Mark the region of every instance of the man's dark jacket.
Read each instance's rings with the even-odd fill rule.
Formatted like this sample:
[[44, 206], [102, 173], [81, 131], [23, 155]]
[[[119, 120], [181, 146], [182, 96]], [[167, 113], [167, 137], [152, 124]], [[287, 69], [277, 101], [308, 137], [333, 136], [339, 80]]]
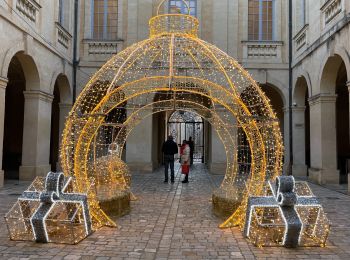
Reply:
[[165, 155], [173, 155], [178, 153], [178, 148], [176, 143], [172, 140], [168, 140], [163, 143], [162, 151], [164, 154]]

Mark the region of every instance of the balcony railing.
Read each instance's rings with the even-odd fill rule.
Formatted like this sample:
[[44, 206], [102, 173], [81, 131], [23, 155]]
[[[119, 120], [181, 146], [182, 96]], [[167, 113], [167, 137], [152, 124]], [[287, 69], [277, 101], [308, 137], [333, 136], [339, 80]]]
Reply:
[[321, 10], [322, 11], [324, 18], [324, 22], [326, 26], [329, 22], [330, 22], [341, 12], [343, 7], [342, 2], [342, 0], [328, 0], [322, 5]]
[[71, 43], [72, 36], [71, 35], [60, 23], [56, 22], [57, 38], [58, 43], [59, 43], [67, 49], [68, 49]]
[[294, 36], [295, 50], [297, 51], [299, 50], [308, 44], [308, 25], [306, 25]]
[[39, 11], [41, 7], [35, 0], [17, 0], [16, 3], [16, 9], [25, 17], [31, 21], [35, 23], [37, 18], [37, 14]]
[[122, 50], [122, 40], [114, 40], [116, 41], [108, 40], [93, 40], [88, 39], [90, 40], [85, 40], [83, 41], [84, 49], [84, 56], [89, 59], [89, 58], [94, 59], [97, 61], [103, 61], [107, 59], [111, 56], [118, 53], [118, 52]]
[[253, 60], [260, 60], [267, 59], [280, 60], [281, 58], [282, 47], [283, 43], [281, 42], [261, 42], [247, 41], [243, 41], [243, 59], [248, 60], [246, 61]]

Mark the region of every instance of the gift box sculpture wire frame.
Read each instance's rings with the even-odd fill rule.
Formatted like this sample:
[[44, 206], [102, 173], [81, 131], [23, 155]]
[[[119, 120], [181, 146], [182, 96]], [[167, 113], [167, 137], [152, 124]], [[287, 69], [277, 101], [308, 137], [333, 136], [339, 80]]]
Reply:
[[295, 182], [294, 177], [290, 176], [281, 176], [277, 178], [275, 183], [269, 181], [266, 196], [256, 197], [250, 197], [248, 200], [244, 230], [244, 235], [250, 239], [255, 246], [283, 246], [287, 247], [308, 246], [325, 246], [326, 241], [329, 233], [330, 224], [325, 214], [321, 205], [306, 182]]
[[18, 200], [5, 217], [6, 222], [11, 240], [29, 240], [46, 243], [47, 242], [75, 244], [82, 240], [91, 233], [91, 222], [87, 198], [87, 194], [72, 193], [73, 189], [73, 181], [71, 177], [67, 178], [61, 173], [57, 173], [49, 172], [46, 178], [42, 177], [37, 177], [28, 188], [18, 199]]

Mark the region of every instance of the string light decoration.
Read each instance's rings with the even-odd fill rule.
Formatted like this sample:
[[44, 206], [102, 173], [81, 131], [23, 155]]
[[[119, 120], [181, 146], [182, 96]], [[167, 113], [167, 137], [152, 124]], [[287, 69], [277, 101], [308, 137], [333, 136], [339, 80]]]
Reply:
[[[127, 48], [110, 59], [92, 78], [81, 92], [68, 117], [63, 134], [60, 157], [64, 173], [75, 178], [77, 192], [88, 193], [93, 230], [105, 225], [115, 226], [115, 222], [100, 208], [99, 184], [103, 184], [104, 189], [122, 192], [130, 189], [129, 173], [126, 164], [121, 159], [126, 139], [130, 133], [143, 119], [156, 113], [180, 110], [196, 113], [212, 125], [225, 147], [227, 161], [225, 177], [220, 187], [225, 196], [237, 202], [237, 207], [232, 210], [232, 214], [220, 227], [228, 227], [239, 225], [243, 227], [247, 203], [249, 195], [259, 196], [263, 194], [267, 181], [280, 175], [282, 168], [283, 145], [278, 120], [267, 98], [252, 77], [232, 58], [216, 47], [198, 38], [199, 21], [194, 16], [181, 14], [159, 14], [166, 0], [160, 3], [157, 16], [150, 19], [150, 37]], [[94, 187], [88, 191], [90, 184]], [[241, 188], [244, 183], [246, 189]]]
[[294, 176], [281, 176], [276, 178], [276, 184], [269, 181], [269, 185], [266, 196], [250, 197], [249, 196], [244, 229], [244, 235], [250, 239], [256, 246], [283, 246], [287, 247], [308, 246], [319, 246], [324, 247], [329, 233], [330, 224], [324, 212], [322, 207], [306, 182], [295, 182]]
[[[232, 58], [216, 47], [198, 38], [199, 22], [194, 16], [180, 14], [159, 14], [164, 1], [159, 4], [157, 16], [150, 19], [150, 38], [131, 46], [113, 57], [94, 75], [80, 94], [67, 119], [62, 140], [60, 155], [63, 171], [68, 178], [67, 184], [63, 185], [65, 178], [62, 174], [49, 173], [45, 181], [38, 177], [6, 216], [7, 223], [11, 238], [17, 240], [34, 240], [41, 242], [77, 243], [92, 231], [104, 226], [117, 226], [111, 217], [116, 211], [127, 207], [132, 195], [130, 191], [130, 172], [125, 162], [121, 159], [127, 138], [133, 129], [146, 118], [158, 113], [180, 111], [194, 113], [208, 122], [217, 133], [225, 148], [227, 162], [225, 177], [219, 189], [222, 199], [217, 201], [219, 207], [227, 207], [225, 200], [235, 201], [235, 205], [229, 217], [220, 227], [240, 226], [256, 246], [282, 245], [287, 246], [324, 246], [329, 232], [329, 223], [322, 208], [306, 183], [295, 182], [292, 177], [278, 177], [282, 170], [283, 145], [278, 120], [267, 98], [252, 77]], [[121, 202], [118, 210], [112, 207], [113, 198]], [[277, 178], [278, 183], [274, 187], [271, 181]]]
[[31, 240], [44, 243], [50, 242], [59, 243], [76, 244], [87, 236], [92, 232], [92, 228], [88, 204], [88, 199], [86, 194], [73, 193], [74, 185], [72, 178], [70, 177], [66, 179], [62, 173], [57, 173], [49, 172], [46, 178], [41, 177], [37, 177], [22, 195], [11, 209], [5, 217], [11, 240]]

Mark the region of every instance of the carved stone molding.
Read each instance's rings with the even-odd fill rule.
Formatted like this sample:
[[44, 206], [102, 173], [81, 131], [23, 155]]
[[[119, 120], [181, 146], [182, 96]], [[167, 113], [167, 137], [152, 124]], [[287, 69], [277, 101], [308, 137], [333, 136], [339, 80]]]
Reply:
[[16, 9], [24, 16], [28, 19], [32, 21], [32, 22], [36, 22], [37, 17], [37, 13], [38, 13], [41, 7], [35, 0], [17, 0], [16, 3]]

